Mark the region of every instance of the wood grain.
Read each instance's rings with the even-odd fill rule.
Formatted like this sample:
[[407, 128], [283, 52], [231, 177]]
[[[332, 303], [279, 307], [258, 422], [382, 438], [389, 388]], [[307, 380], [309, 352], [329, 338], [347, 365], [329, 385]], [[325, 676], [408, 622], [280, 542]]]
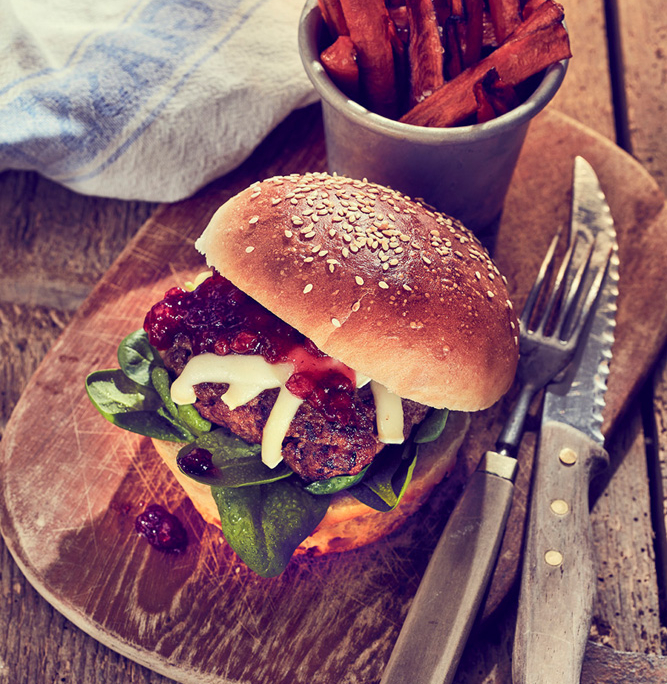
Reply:
[[[114, 365], [116, 342], [142, 319], [144, 311], [163, 291], [201, 267], [191, 243], [220, 202], [248, 182], [242, 170], [188, 201], [160, 209], [126, 249], [76, 315], [26, 389], [4, 437], [2, 529], [25, 574], [55, 606], [85, 630], [122, 653], [180, 681], [352, 682], [377, 680], [452, 501], [445, 487], [406, 528], [390, 539], [340, 558], [295, 561], [281, 578], [261, 581], [237, 562], [216, 531], [204, 525], [156, 459], [148, 443], [105, 425], [88, 404], [79, 381], [89, 369]], [[546, 240], [567, 195], [573, 157], [582, 150], [600, 171], [602, 182], [614, 186], [615, 204], [624, 205], [626, 188], [650, 204], [658, 196], [634, 177], [639, 170], [629, 158], [564, 117], [544, 113], [532, 130], [499, 234], [498, 249], [518, 301], [524, 294], [544, 249], [532, 243], [532, 232], [542, 224]], [[132, 531], [134, 516], [148, 500], [166, 504], [185, 519], [192, 541], [188, 555], [166, 559], [148, 548]], [[610, 387], [610, 425], [647, 371], [665, 333], [658, 320], [648, 317], [642, 330], [643, 352], [630, 365], [611, 368], [619, 377]], [[468, 472], [493, 439], [504, 409], [503, 403], [493, 411], [475, 416], [476, 430], [467, 441], [459, 467]], [[655, 210], [636, 216], [625, 210], [616, 219], [627, 259], [640, 241], [633, 230], [654, 234]], [[545, 135], [556, 143], [547, 178], [540, 151]], [[619, 316], [619, 339], [634, 342], [638, 331]], [[33, 483], [46, 481], [48, 506], [35, 504]], [[270, 161], [267, 167], [299, 169], [279, 143], [280, 163]], [[516, 572], [509, 569], [507, 583], [494, 585], [497, 595], [505, 596]], [[35, 403], [54, 407], [46, 414], [34, 412]], [[657, 240], [653, 251], [667, 253], [667, 245]], [[504, 557], [516, 566], [518, 548]], [[630, 278], [624, 287], [641, 291]], [[288, 657], [284, 643], [293, 646]], [[41, 455], [27, 460], [26, 453]]]

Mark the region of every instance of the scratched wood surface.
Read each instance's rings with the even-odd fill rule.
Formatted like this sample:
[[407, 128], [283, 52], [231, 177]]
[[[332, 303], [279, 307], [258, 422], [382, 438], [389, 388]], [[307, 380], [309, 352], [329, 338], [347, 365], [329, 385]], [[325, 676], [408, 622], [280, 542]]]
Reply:
[[[1, 251], [0, 256], [0, 429], [4, 425], [28, 379], [93, 283], [100, 277], [154, 207], [148, 204], [81, 198], [29, 173], [0, 174]], [[615, 138], [614, 113], [626, 120], [619, 141], [628, 146], [665, 189], [666, 149], [664, 132], [665, 110], [664, 1], [643, 2], [641, 12], [631, 0], [620, 1], [622, 54], [626, 70], [625, 102], [615, 103], [611, 95], [602, 1], [565, 2], [575, 54], [584, 58], [572, 62], [565, 84], [554, 105], [607, 136]], [[0, 682], [146, 682], [162, 684], [170, 680], [120, 656], [83, 633], [40, 598], [17, 568], [3, 544], [0, 554], [2, 591], [0, 595]], [[662, 663], [657, 656], [641, 658], [640, 652], [659, 652], [655, 637], [660, 628], [651, 620], [648, 650], [642, 641], [646, 614], [660, 610], [657, 593], [648, 589], [633, 596], [635, 567], [647, 567], [647, 575], [656, 576], [650, 540], [653, 530], [645, 516], [648, 506], [648, 483], [640, 493], [624, 486], [628, 476], [618, 467], [603, 492], [614, 486], [623, 505], [612, 522], [620, 528], [627, 527], [623, 549], [610, 549], [618, 568], [601, 579], [601, 584], [615, 584], [622, 605], [633, 608], [612, 612], [594, 638], [606, 647], [590, 647], [583, 681], [626, 681], [626, 672], [636, 673], [638, 681], [667, 681], [667, 675], [655, 678]], [[491, 630], [481, 631], [465, 656], [459, 681], [507, 682], [512, 616], [511, 602], [504, 615], [499, 617]], [[664, 360], [657, 375], [654, 414], [658, 421], [657, 442], [664, 457], [667, 440], [667, 397]], [[642, 427], [635, 413], [629, 424], [636, 437], [627, 441], [639, 467], [645, 450]], [[611, 514], [599, 512], [603, 537]], [[635, 655], [620, 655], [609, 647], [636, 650]], [[607, 680], [595, 675], [605, 671]], [[633, 471], [630, 479], [641, 481]], [[622, 673], [613, 680], [611, 672]], [[626, 462], [622, 452], [618, 462]]]

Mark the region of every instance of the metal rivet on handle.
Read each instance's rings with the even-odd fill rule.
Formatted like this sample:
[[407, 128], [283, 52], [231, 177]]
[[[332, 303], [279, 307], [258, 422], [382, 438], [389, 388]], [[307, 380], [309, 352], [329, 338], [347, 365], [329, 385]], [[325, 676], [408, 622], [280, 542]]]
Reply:
[[551, 511], [556, 514], [561, 516], [566, 515], [569, 511], [569, 506], [566, 501], [559, 499], [555, 499], [557, 500], [552, 501], [550, 505]]
[[545, 553], [545, 559], [546, 563], [552, 566], [558, 566], [562, 564], [563, 560], [563, 556], [559, 551], [555, 550], [550, 550]]
[[570, 448], [565, 448], [560, 451], [559, 456], [561, 462], [566, 465], [572, 465], [576, 463], [577, 459], [577, 453]]

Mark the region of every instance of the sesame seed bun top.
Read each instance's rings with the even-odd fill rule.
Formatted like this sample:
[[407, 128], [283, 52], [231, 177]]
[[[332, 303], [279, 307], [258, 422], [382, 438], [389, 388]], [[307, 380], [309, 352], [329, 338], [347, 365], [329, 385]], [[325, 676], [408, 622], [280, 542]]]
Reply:
[[321, 350], [404, 397], [434, 407], [468, 411], [490, 407], [508, 390], [514, 376], [518, 357], [518, 324], [503, 278], [478, 240], [459, 222], [397, 192], [372, 183], [319, 173], [272, 178], [252, 185], [221, 206], [195, 245], [210, 265], [265, 307], [312, 340]]

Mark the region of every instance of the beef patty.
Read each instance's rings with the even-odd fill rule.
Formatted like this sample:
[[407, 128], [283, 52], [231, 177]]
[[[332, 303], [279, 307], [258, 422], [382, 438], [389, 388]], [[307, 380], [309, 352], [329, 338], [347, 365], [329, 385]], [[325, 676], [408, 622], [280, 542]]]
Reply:
[[[353, 418], [345, 424], [326, 418], [324, 414], [304, 400], [288, 430], [282, 449], [283, 458], [292, 470], [305, 480], [310, 481], [327, 479], [335, 476], [356, 474], [369, 464], [384, 445], [378, 438], [375, 418], [376, 414], [374, 401], [369, 384], [354, 391], [352, 398], [354, 407]], [[221, 399], [228, 385], [217, 383], [202, 383], [194, 387], [197, 398], [195, 406], [202, 416], [213, 423], [225, 427], [246, 442], [261, 444], [263, 429], [278, 394], [278, 389], [266, 390], [246, 404], [231, 411]], [[174, 346], [163, 354], [166, 367], [177, 376], [181, 373], [191, 353], [187, 346], [176, 340]], [[429, 409], [421, 404], [403, 399], [404, 421], [404, 434], [406, 439], [414, 425], [422, 421]]]

